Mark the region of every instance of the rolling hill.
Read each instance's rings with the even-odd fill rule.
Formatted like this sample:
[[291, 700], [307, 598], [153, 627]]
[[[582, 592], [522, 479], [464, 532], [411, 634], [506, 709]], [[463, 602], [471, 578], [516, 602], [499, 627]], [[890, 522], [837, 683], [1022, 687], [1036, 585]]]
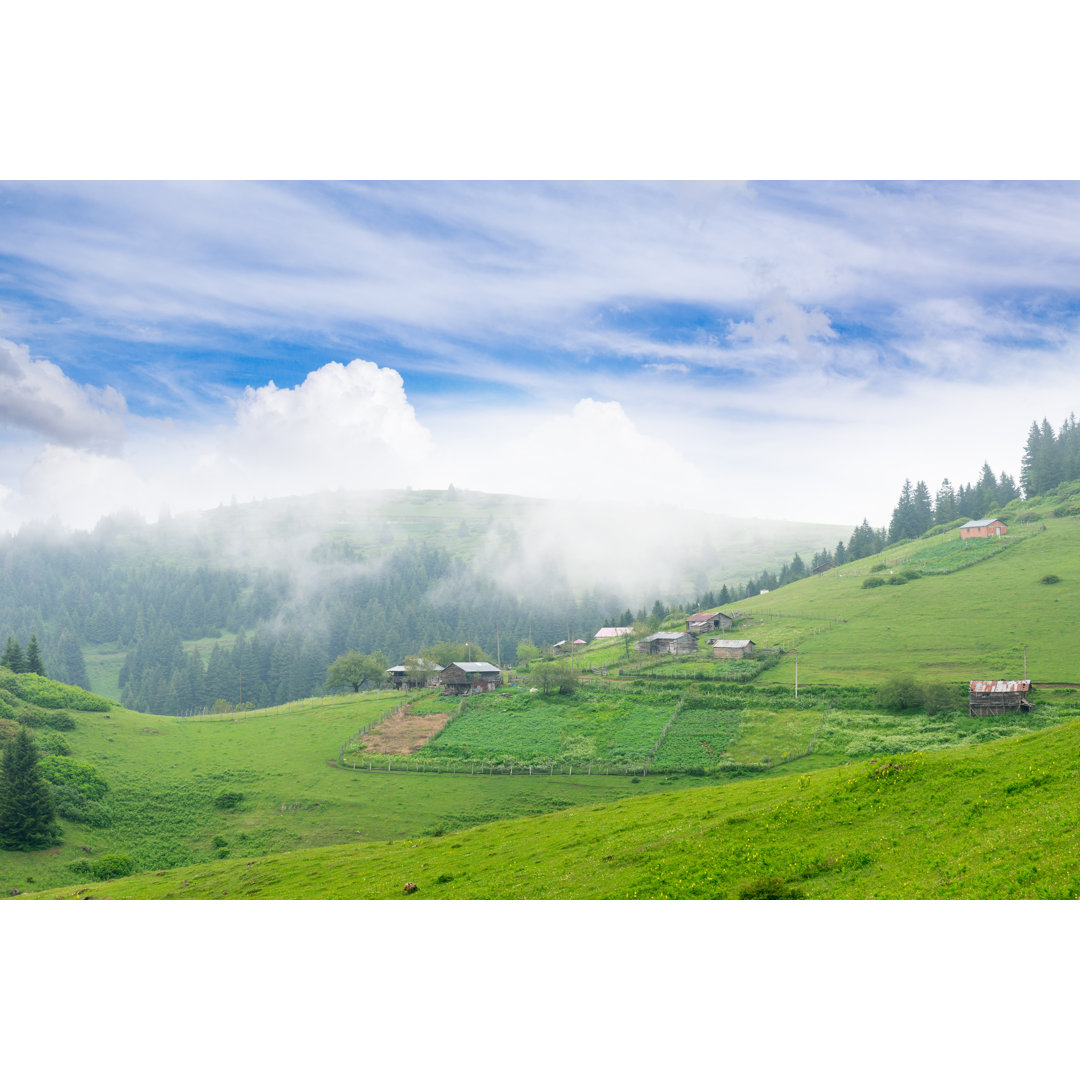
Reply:
[[[1076, 896], [1080, 879], [1073, 798], [1080, 727], [1078, 691], [1037, 685], [1076, 682], [1072, 630], [1079, 612], [1080, 518], [1067, 514], [1013, 526], [1006, 541], [963, 542], [946, 531], [740, 603], [739, 635], [786, 650], [747, 687], [716, 683], [717, 661], [693, 660], [708, 676], [678, 671], [677, 656], [619, 680], [619, 664], [633, 668], [622, 643], [591, 645], [575, 657], [580, 670], [594, 671], [572, 697], [493, 696], [467, 704], [474, 730], [452, 724], [413, 759], [425, 772], [368, 771], [336, 756], [343, 740], [401, 700], [378, 694], [349, 695], [234, 715], [181, 719], [69, 706], [75, 728], [63, 732], [73, 758], [91, 766], [109, 784], [98, 820], [67, 821], [59, 849], [4, 854], [0, 888], [69, 896], [399, 896], [410, 880], [421, 897], [793, 896], [824, 897]], [[565, 772], [567, 763], [613, 759], [607, 743], [630, 721], [685, 740], [666, 773], [659, 753], [642, 775]], [[1021, 676], [1025, 646], [1037, 704], [1032, 714], [981, 720], [966, 717], [962, 690], [970, 678]], [[874, 686], [899, 673], [950, 684], [953, 703], [937, 716], [874, 707]], [[439, 773], [439, 761], [521, 762], [530, 753], [564, 766], [545, 775]], [[92, 860], [111, 853], [129, 856], [140, 875], [87, 885]], [[701, 769], [685, 767], [707, 727], [714, 753]], [[759, 772], [724, 771], [728, 763], [760, 766]], [[518, 750], [499, 750], [513, 730]], [[801, 690], [795, 700], [795, 649]]]

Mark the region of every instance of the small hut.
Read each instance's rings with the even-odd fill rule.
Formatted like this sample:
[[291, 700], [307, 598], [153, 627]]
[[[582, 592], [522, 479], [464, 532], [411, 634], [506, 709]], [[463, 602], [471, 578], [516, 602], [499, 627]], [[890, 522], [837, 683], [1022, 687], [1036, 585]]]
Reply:
[[699, 634], [711, 631], [730, 628], [733, 624], [734, 620], [731, 616], [719, 611], [699, 612], [689, 616], [686, 621], [686, 629], [688, 633]]
[[755, 644], [751, 639], [741, 640], [718, 639], [712, 643], [712, 655], [714, 659], [737, 659], [753, 657]]
[[1007, 533], [1007, 526], [1002, 520], [996, 519], [986, 519], [972, 520], [961, 526], [960, 531], [961, 539], [992, 537], [1003, 536]]
[[498, 688], [502, 683], [501, 669], [486, 662], [455, 662], [448, 666], [440, 673], [439, 682], [446, 694], [464, 694], [485, 692]]
[[969, 715], [974, 716], [991, 716], [1002, 715], [1008, 712], [1028, 712], [1031, 708], [1030, 699], [1033, 695], [1034, 688], [1030, 680], [1026, 680], [971, 681], [969, 685]]
[[690, 632], [658, 632], [636, 643], [634, 651], [650, 654], [669, 653], [679, 655], [691, 654], [697, 651], [696, 638]]

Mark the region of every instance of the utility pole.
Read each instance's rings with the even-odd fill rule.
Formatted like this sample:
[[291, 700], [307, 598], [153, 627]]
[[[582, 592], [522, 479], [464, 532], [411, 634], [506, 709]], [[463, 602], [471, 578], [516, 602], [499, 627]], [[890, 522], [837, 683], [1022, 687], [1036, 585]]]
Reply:
[[798, 697], [798, 652], [799, 651], [795, 650], [795, 697], [796, 701]]
[[1024, 677], [1026, 681], [1028, 672], [1027, 664], [1026, 644], [1023, 648], [1024, 654]]

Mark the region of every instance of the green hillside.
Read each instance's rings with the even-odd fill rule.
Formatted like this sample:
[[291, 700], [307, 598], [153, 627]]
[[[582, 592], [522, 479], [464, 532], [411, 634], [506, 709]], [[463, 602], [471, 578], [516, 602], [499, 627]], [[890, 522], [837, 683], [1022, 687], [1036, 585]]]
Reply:
[[[80, 763], [106, 786], [90, 801], [70, 791], [61, 845], [42, 852], [5, 852], [0, 860], [0, 894], [46, 888], [121, 895], [394, 896], [411, 879], [425, 896], [735, 896], [744, 891], [797, 890], [808, 896], [1062, 896], [1077, 888], [1077, 848], [1071, 839], [1080, 692], [1041, 684], [1078, 682], [1072, 633], [1080, 612], [1080, 516], [1048, 517], [1011, 527], [1006, 541], [960, 541], [954, 532], [893, 547], [879, 555], [741, 602], [735, 634], [784, 651], [747, 672], [711, 659], [705, 638], [696, 657], [642, 658], [619, 643], [589, 645], [573, 657], [581, 682], [574, 694], [530, 694], [525, 687], [448, 704], [434, 697], [417, 702], [418, 713], [450, 709], [449, 723], [411, 754], [381, 754], [348, 740], [403, 700], [385, 692], [317, 699], [274, 708], [187, 719], [147, 716], [25, 676], [0, 686], [0, 724], [30, 723], [48, 753]], [[1021, 677], [1025, 646], [1037, 704], [1031, 713], [971, 719], [964, 703], [968, 679]], [[938, 712], [882, 708], [876, 687], [898, 673], [947, 684]], [[88, 886], [97, 859], [124, 855], [137, 876]]]
[[[412, 898], [1009, 898], [1080, 898], [1080, 814], [1075, 801], [1080, 755], [1080, 722], [975, 748], [879, 759], [802, 776], [773, 777], [692, 791], [655, 794], [528, 819], [481, 826], [454, 835], [380, 844], [360, 843], [169, 870], [114, 881], [59, 889], [44, 895], [61, 898], [403, 898], [407, 882], [418, 886]], [[416, 786], [442, 784], [445, 778], [431, 776]]]
[[[1005, 540], [959, 540], [959, 531], [897, 546], [877, 555], [738, 603], [738, 608], [754, 617], [739, 631], [761, 643], [798, 651], [800, 680], [809, 683], [877, 683], [899, 672], [961, 682], [976, 678], [1022, 678], [1026, 645], [1028, 673], [1035, 682], [1080, 682], [1080, 653], [1076, 649], [1074, 629], [1080, 622], [1080, 517], [1067, 517], [1011, 527]], [[795, 656], [787, 656], [781, 665], [762, 676], [763, 681], [792, 683]], [[900, 585], [862, 588], [871, 575], [895, 580], [907, 569], [923, 575]], [[1052, 576], [1060, 579], [1051, 585], [1043, 582]]]

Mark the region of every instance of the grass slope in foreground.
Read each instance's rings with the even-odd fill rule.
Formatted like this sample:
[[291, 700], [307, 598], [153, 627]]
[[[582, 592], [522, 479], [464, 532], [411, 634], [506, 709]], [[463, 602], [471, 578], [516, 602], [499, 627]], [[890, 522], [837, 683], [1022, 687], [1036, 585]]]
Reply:
[[577, 808], [542, 817], [481, 826], [455, 835], [391, 843], [350, 845], [165, 871], [41, 894], [62, 898], [401, 898], [406, 882], [419, 886], [412, 898], [715, 898], [804, 896], [808, 898], [1080, 898], [1080, 811], [1075, 798], [1080, 758], [1080, 721], [976, 747], [882, 759], [823, 771], [629, 799], [610, 805]]

